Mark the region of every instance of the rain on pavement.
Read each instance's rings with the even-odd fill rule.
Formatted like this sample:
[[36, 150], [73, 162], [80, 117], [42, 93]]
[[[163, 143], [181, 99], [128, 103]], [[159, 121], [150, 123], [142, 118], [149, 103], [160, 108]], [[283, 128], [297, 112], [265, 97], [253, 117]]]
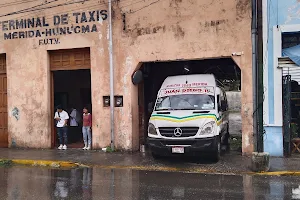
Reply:
[[0, 199], [18, 200], [21, 199], [40, 199], [44, 200], [51, 199], [75, 199], [132, 200], [144, 200], [193, 199], [197, 200], [202, 199], [244, 199], [248, 200], [257, 199], [300, 199], [300, 177], [282, 177], [239, 175], [222, 175], [220, 174], [212, 175], [170, 172], [139, 171], [127, 169], [111, 169], [89, 168], [67, 169], [52, 169], [48, 168], [13, 166], [15, 167], [0, 167], [0, 174], [1, 179], [0, 186]]

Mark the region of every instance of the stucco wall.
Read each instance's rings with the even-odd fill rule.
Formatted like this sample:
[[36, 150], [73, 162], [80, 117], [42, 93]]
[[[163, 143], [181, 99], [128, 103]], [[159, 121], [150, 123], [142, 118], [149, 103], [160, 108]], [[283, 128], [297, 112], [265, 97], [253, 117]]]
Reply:
[[242, 133], [242, 129], [241, 110], [241, 92], [239, 91], [227, 91], [226, 94], [228, 102], [228, 108], [230, 112], [229, 115], [229, 129], [230, 135], [241, 135]]
[[[198, 59], [225, 57], [230, 57], [233, 52], [243, 52], [244, 55], [237, 57], [233, 57], [234, 61], [238, 64], [242, 72], [242, 107], [243, 129], [243, 150], [245, 153], [253, 151], [252, 138], [252, 91], [251, 50], [250, 11], [250, 1], [245, 0], [233, 1], [191, 1], [172, 0], [168, 1], [162, 1], [145, 8], [141, 11], [133, 12], [139, 9], [139, 6], [122, 9], [125, 6], [121, 3], [115, 6], [115, 16], [120, 16], [120, 13], [125, 13], [125, 27], [121, 20], [115, 21], [114, 26], [116, 30], [115, 33], [116, 63], [123, 63], [116, 66], [116, 79], [121, 81], [116, 84], [116, 93], [126, 95], [125, 102], [125, 106], [117, 117], [118, 120], [123, 122], [116, 125], [117, 135], [122, 138], [125, 137], [128, 143], [119, 144], [124, 147], [132, 145], [137, 138], [137, 128], [131, 123], [132, 117], [138, 114], [137, 104], [132, 103], [136, 100], [137, 87], [131, 84], [130, 76], [137, 67], [139, 62], [152, 61], [158, 61]], [[128, 134], [131, 130], [134, 134]], [[120, 32], [122, 37], [117, 36]]]
[[[243, 140], [243, 153], [249, 153], [253, 150], [252, 139], [252, 103], [251, 38], [250, 24], [251, 20], [250, 1], [246, 0], [207, 1], [191, 0], [187, 1], [179, 0], [153, 1], [148, 0], [136, 3], [123, 0], [114, 2], [113, 29], [115, 76], [115, 95], [124, 95], [124, 107], [115, 109], [116, 113], [115, 120], [115, 140], [118, 148], [136, 150], [138, 146], [138, 122], [137, 87], [131, 83], [131, 75], [139, 66], [140, 62], [153, 61], [186, 60], [225, 57], [231, 57], [233, 52], [243, 52], [242, 56], [232, 57], [242, 71], [242, 96]], [[0, 35], [0, 53], [6, 53], [7, 57], [8, 88], [8, 107], [10, 112], [15, 106], [19, 108], [21, 117], [19, 121], [9, 116], [9, 133], [10, 145], [14, 139], [17, 146], [32, 147], [50, 147], [51, 136], [50, 129], [51, 114], [50, 109], [50, 77], [47, 50], [87, 47], [91, 47], [91, 70], [93, 114], [93, 143], [94, 149], [110, 145], [109, 108], [103, 108], [102, 95], [109, 95], [109, 74], [107, 28], [109, 22], [100, 20], [97, 24], [98, 31], [93, 33], [62, 35], [57, 36], [60, 40], [60, 44], [50, 45], [39, 45], [38, 38], [3, 40], [3, 30]], [[101, 1], [92, 0], [84, 3], [59, 6], [67, 1], [60, 0], [49, 4], [42, 1], [15, 5], [11, 7], [0, 8], [0, 13], [7, 13], [42, 4], [41, 8], [52, 6], [51, 8], [14, 15], [1, 18], [1, 21], [11, 18], [15, 19], [33, 16], [46, 16], [50, 22], [55, 14], [71, 13], [81, 10], [98, 10], [107, 9], [107, 5]], [[77, 24], [72, 15], [68, 25]], [[3, 0], [3, 4], [11, 2], [8, 0]]]
[[241, 109], [241, 92], [239, 91], [227, 91], [226, 94], [228, 102], [228, 109], [231, 111], [240, 111]]
[[263, 16], [265, 16], [263, 22], [263, 44], [264, 48], [263, 53], [264, 53], [263, 57], [266, 58], [264, 62], [264, 102], [264, 109], [263, 116], [265, 133], [264, 146], [264, 150], [270, 153], [271, 156], [284, 156], [283, 141], [283, 132], [282, 93], [282, 69], [278, 68], [278, 57], [282, 57], [282, 34], [287, 33], [300, 32], [300, 18], [299, 14], [300, 8], [300, 2], [297, 0], [286, 1], [282, 0], [275, 0], [273, 1], [269, 0], [267, 1], [263, 1]]

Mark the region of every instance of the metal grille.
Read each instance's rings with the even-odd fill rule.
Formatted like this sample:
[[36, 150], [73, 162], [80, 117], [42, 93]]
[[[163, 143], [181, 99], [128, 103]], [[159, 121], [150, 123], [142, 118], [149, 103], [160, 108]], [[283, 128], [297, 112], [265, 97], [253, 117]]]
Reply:
[[182, 131], [182, 135], [179, 137], [191, 137], [196, 135], [199, 129], [199, 127], [160, 127], [159, 130], [160, 134], [165, 137], [177, 137], [174, 135], [174, 131], [176, 128], [180, 128]]
[[283, 76], [283, 99], [283, 121], [284, 147], [284, 152], [286, 156], [289, 156], [291, 153], [290, 149], [291, 145], [291, 132], [290, 128], [291, 118], [291, 107], [290, 103], [291, 97], [291, 76], [289, 75], [285, 76]]

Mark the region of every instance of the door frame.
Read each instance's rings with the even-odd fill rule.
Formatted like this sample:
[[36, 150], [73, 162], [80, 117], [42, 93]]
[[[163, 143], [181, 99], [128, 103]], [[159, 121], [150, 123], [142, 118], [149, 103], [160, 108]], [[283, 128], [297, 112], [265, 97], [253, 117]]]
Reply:
[[[54, 84], [54, 72], [57, 71], [65, 71], [80, 70], [85, 69], [90, 70], [90, 74], [91, 72], [91, 63], [90, 54], [91, 56], [90, 48], [76, 48], [74, 49], [66, 49], [54, 50], [48, 51], [49, 64], [50, 74], [50, 106], [51, 112], [50, 116], [51, 128], [51, 148], [55, 148], [57, 137], [56, 131], [54, 118], [53, 114], [55, 113], [54, 102], [54, 95], [55, 91]], [[84, 65], [79, 65], [75, 66], [71, 65], [66, 68], [67, 67], [62, 67], [56, 66], [51, 64], [51, 56], [53, 55], [62, 54], [63, 52], [76, 53], [84, 52], [85, 56], [88, 55], [85, 53], [89, 52], [89, 64], [85, 63]], [[72, 55], [71, 60], [74, 65], [75, 62], [75, 57], [76, 56]], [[92, 95], [92, 87], [91, 89], [91, 97]]]
[[57, 136], [55, 128], [55, 123], [53, 115], [53, 110], [55, 113], [54, 102], [54, 71], [50, 71], [50, 101], [51, 117], [51, 148], [55, 148], [56, 140], [57, 140]]
[[[0, 57], [4, 59], [4, 68], [2, 69], [0, 69], [0, 75], [4, 75], [6, 79], [6, 94], [8, 93], [8, 84], [7, 69], [7, 65], [6, 54], [0, 54]], [[8, 105], [6, 105], [6, 113], [7, 113], [6, 120], [6, 124], [5, 124], [7, 138], [6, 139], [6, 143], [3, 143], [3, 147], [2, 145], [2, 141], [1, 144], [1, 148], [8, 148], [9, 144], [9, 139], [8, 135], [9, 137], [8, 128]], [[8, 95], [6, 95], [6, 104], [8, 103]]]

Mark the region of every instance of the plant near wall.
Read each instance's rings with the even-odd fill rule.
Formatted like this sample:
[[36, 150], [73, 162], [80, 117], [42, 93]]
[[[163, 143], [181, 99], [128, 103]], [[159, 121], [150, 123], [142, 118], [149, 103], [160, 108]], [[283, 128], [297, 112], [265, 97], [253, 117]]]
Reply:
[[116, 148], [115, 150], [111, 150], [113, 149], [109, 146], [107, 147], [106, 148], [106, 152], [111, 153], [116, 151]]
[[298, 136], [298, 124], [292, 123], [291, 124], [291, 139], [299, 137]]

